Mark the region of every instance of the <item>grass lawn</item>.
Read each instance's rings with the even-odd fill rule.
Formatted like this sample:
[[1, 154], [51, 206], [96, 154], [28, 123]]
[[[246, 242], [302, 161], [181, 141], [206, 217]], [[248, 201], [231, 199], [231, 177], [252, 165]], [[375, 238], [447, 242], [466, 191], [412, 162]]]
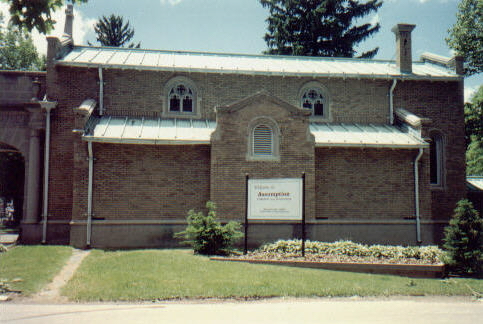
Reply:
[[148, 250], [107, 252], [95, 250], [86, 258], [72, 279], [61, 292], [72, 300], [85, 301], [148, 300], [182, 298], [220, 298], [235, 297], [246, 298], [285, 296], [354, 296], [427, 295], [472, 295], [472, 291], [483, 293], [483, 280], [469, 279], [411, 279], [402, 277], [330, 271], [326, 270], [296, 268], [270, 265], [261, 265], [211, 261], [206, 257], [193, 255], [191, 251], [183, 250]]
[[23, 295], [29, 295], [38, 291], [46, 284], [51, 281], [60, 270], [72, 253], [72, 248], [68, 246], [17, 246], [4, 253], [0, 253], [0, 279], [10, 281], [14, 279], [22, 279], [20, 281], [9, 283], [10, 289], [21, 290]]

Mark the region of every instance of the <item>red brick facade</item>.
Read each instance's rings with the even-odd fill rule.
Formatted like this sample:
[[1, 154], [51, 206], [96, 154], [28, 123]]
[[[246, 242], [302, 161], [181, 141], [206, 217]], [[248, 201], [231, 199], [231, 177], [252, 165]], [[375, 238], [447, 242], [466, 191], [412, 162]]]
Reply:
[[[104, 116], [121, 116], [143, 118], [188, 118], [182, 115], [166, 117], [168, 89], [167, 84], [176, 77], [188, 80], [196, 92], [194, 119], [217, 121], [209, 142], [204, 144], [166, 143], [157, 145], [106, 143], [93, 142], [92, 213], [92, 247], [176, 246], [171, 234], [184, 227], [188, 209], [202, 209], [208, 199], [217, 203], [220, 219], [243, 221], [245, 213], [245, 177], [258, 178], [297, 178], [306, 173], [306, 213], [309, 239], [330, 240], [348, 238], [366, 242], [415, 244], [415, 186], [414, 163], [419, 152], [418, 147], [318, 147], [309, 126], [314, 120], [300, 105], [300, 93], [306, 84], [316, 84], [324, 91], [329, 111], [323, 122], [337, 124], [390, 125], [390, 91], [394, 78], [319, 76], [250, 75], [237, 73], [158, 71], [128, 68], [102, 67]], [[71, 226], [69, 237], [63, 237], [75, 246], [86, 246], [88, 211], [89, 157], [85, 135], [87, 125], [77, 109], [85, 99], [92, 99], [100, 103], [99, 67], [75, 67], [56, 64], [54, 58], [60, 51], [60, 44], [50, 37], [47, 79], [47, 98], [58, 103], [52, 117], [49, 205], [49, 221]], [[420, 129], [422, 138], [429, 138], [432, 131], [438, 131], [443, 137], [443, 177], [440, 186], [430, 185], [430, 155], [427, 147], [419, 162], [419, 200], [423, 243], [438, 243], [441, 236], [441, 227], [447, 222], [456, 202], [465, 195], [463, 95], [462, 79], [424, 80], [399, 77], [394, 92], [394, 109], [402, 108], [420, 117], [429, 119]], [[275, 132], [276, 156], [270, 160], [259, 160], [250, 158], [250, 137], [253, 126], [259, 119], [273, 125]], [[300, 235], [299, 225], [288, 222], [262, 222], [253, 223], [252, 245], [275, 239]], [[59, 235], [52, 225], [49, 238]], [[91, 116], [100, 114], [98, 105]]]

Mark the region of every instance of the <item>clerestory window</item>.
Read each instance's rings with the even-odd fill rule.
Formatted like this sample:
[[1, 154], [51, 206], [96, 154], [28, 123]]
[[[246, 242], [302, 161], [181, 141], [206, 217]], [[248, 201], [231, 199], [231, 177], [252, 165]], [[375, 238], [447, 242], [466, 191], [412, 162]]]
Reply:
[[171, 88], [169, 92], [168, 105], [169, 112], [194, 113], [194, 90], [184, 84], [180, 83]]
[[312, 116], [319, 116], [324, 117], [326, 113], [325, 112], [326, 107], [325, 106], [325, 99], [323, 95], [320, 90], [316, 89], [307, 89], [303, 94], [301, 100], [301, 104], [302, 108], [308, 109], [312, 111]]
[[316, 81], [312, 81], [307, 83], [303, 86], [299, 92], [299, 106], [304, 109], [310, 110], [311, 114], [314, 119], [329, 121], [331, 120], [329, 105], [329, 96], [328, 91], [323, 85]]
[[165, 85], [163, 93], [164, 93], [163, 108], [162, 114], [167, 117], [186, 118], [197, 118], [201, 117], [200, 98], [200, 94], [194, 82], [189, 78], [182, 76], [176, 76], [168, 81]]

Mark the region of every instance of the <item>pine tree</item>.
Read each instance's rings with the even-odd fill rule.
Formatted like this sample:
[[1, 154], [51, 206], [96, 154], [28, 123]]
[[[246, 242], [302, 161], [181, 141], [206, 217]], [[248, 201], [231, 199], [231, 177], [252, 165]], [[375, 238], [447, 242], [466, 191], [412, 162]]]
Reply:
[[481, 275], [481, 263], [483, 255], [483, 237], [481, 233], [483, 229], [483, 221], [478, 212], [473, 207], [472, 203], [465, 199], [459, 201], [454, 214], [449, 224], [445, 229], [444, 245], [443, 246], [447, 251], [449, 259], [448, 263], [451, 269], [456, 273], [474, 275]]
[[[99, 19], [95, 25], [94, 29], [97, 35], [97, 41], [103, 46], [123, 47], [133, 38], [134, 34], [134, 29], [130, 25], [129, 21], [125, 24], [122, 17], [113, 14], [108, 17], [104, 16]], [[136, 46], [132, 43], [128, 45], [131, 49], [133, 47], [140, 48], [140, 42]]]
[[[264, 53], [271, 54], [340, 57], [352, 57], [356, 56], [355, 46], [377, 32], [380, 28], [380, 24], [372, 25], [368, 23], [356, 26], [352, 20], [364, 17], [372, 12], [376, 12], [382, 5], [382, 0], [371, 0], [364, 3], [353, 0], [260, 0], [262, 6], [269, 9], [270, 15], [267, 19], [268, 25], [268, 32], [264, 37], [269, 49]], [[378, 53], [378, 47], [357, 56], [363, 58], [372, 58]]]

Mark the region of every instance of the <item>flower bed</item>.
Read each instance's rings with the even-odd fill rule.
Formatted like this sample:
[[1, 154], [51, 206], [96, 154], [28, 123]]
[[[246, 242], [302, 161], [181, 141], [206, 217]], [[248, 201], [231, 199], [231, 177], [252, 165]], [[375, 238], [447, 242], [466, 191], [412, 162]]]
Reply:
[[302, 257], [301, 240], [290, 240], [288, 241], [278, 241], [274, 243], [265, 245], [258, 249], [245, 255], [233, 255], [229, 258], [212, 258], [218, 260], [242, 261], [253, 263], [263, 263], [337, 270], [401, 275], [412, 277], [443, 277], [445, 273], [445, 268], [441, 260], [444, 252], [435, 246], [411, 247], [376, 245], [369, 246], [348, 241], [342, 241], [331, 243], [307, 241], [305, 245], [305, 257]]

